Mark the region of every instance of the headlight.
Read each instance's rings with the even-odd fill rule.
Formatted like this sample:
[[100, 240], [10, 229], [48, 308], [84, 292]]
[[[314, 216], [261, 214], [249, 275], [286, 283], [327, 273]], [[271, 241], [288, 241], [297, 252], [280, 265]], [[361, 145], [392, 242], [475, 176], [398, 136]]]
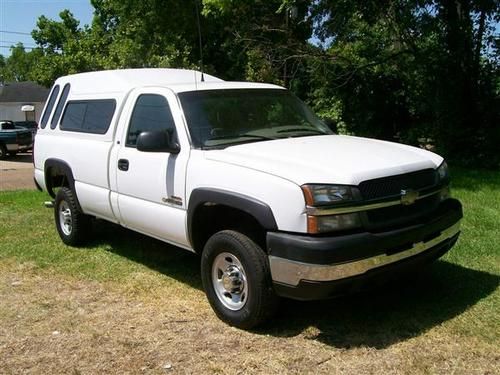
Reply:
[[441, 165], [438, 167], [437, 171], [439, 179], [439, 182], [447, 182], [449, 179], [449, 175], [448, 166], [446, 162], [444, 160]]
[[356, 200], [352, 186], [338, 185], [322, 185], [310, 184], [301, 186], [307, 206], [321, 206], [352, 201]]
[[358, 213], [350, 213], [348, 214], [344, 214], [324, 216], [308, 216], [308, 233], [315, 234], [329, 232], [333, 231], [346, 230], [356, 228], [361, 226], [360, 218]]
[[[316, 207], [328, 206], [356, 201], [359, 200], [360, 195], [356, 188], [351, 186], [341, 185], [306, 184], [301, 186], [307, 206]], [[328, 215], [321, 216], [311, 215], [307, 215], [307, 221], [308, 233], [315, 234], [336, 231], [353, 229], [361, 226], [361, 221], [358, 213], [348, 213], [350, 214]]]

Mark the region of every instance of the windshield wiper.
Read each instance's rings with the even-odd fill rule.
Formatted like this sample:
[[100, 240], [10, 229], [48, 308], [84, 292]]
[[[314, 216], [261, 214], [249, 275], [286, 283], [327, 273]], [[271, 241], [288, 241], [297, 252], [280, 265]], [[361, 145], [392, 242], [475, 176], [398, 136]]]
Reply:
[[293, 129], [288, 129], [278, 130], [277, 133], [286, 133], [297, 132], [306, 131], [317, 134], [326, 135], [328, 134], [319, 130], [310, 128], [291, 128]]
[[206, 139], [205, 141], [219, 140], [235, 138], [252, 138], [264, 140], [273, 140], [277, 138], [275, 138], [266, 136], [251, 134], [244, 133], [244, 134], [229, 135], [225, 135], [217, 136], [210, 138]]
[[241, 138], [248, 138], [250, 139], [226, 142], [221, 144], [207, 146], [206, 144], [201, 148], [205, 150], [216, 149], [222, 149], [234, 145], [260, 141], [272, 140], [276, 140], [277, 138], [258, 135], [250, 134], [240, 134], [236, 135], [226, 135], [216, 136], [205, 140], [205, 142], [215, 140], [232, 139]]

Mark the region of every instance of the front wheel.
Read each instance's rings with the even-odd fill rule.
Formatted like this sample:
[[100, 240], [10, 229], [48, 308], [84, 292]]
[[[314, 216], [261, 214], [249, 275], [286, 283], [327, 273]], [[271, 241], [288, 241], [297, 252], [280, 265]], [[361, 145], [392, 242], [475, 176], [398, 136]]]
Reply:
[[73, 191], [67, 187], [62, 187], [57, 193], [55, 201], [54, 216], [57, 230], [60, 237], [65, 244], [72, 246], [76, 246], [84, 244], [89, 238], [91, 223], [90, 217], [84, 214], [78, 207]]
[[273, 291], [268, 261], [266, 254], [253, 240], [239, 232], [228, 230], [224, 230], [215, 234], [208, 240], [202, 253], [201, 268], [203, 286], [208, 299], [213, 309], [219, 318], [231, 325], [244, 329], [249, 329], [262, 323], [273, 315], [278, 305], [278, 298]]

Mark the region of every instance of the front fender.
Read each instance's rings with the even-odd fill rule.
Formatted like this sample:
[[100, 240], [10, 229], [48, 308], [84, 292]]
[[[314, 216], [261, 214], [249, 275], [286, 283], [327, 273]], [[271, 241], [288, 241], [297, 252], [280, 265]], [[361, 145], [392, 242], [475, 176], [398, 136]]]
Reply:
[[231, 207], [245, 212], [255, 218], [256, 220], [264, 229], [272, 231], [278, 228], [271, 208], [265, 203], [257, 199], [241, 194], [235, 192], [212, 188], [197, 188], [192, 191], [189, 201], [187, 216], [188, 238], [192, 240], [192, 230], [194, 214], [199, 207], [206, 203], [219, 204]]

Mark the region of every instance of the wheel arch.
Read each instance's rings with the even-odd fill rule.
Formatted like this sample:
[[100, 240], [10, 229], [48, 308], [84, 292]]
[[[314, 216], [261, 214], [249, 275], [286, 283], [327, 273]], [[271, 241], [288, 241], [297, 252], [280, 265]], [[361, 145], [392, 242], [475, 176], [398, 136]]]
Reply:
[[60, 159], [50, 158], [45, 161], [44, 168], [44, 173], [45, 183], [47, 191], [52, 198], [55, 198], [56, 194], [53, 188], [59, 187], [66, 186], [70, 188], [75, 194], [76, 204], [81, 211], [81, 207], [76, 194], [75, 185], [75, 181], [73, 173], [71, 168], [68, 163]]
[[[187, 230], [188, 238], [195, 252], [200, 253], [210, 234], [217, 230], [226, 229], [234, 229], [239, 224], [249, 226], [251, 230], [258, 231], [260, 235], [264, 232], [272, 230], [277, 230], [277, 224], [271, 209], [267, 204], [255, 198], [238, 193], [214, 188], [197, 188], [192, 191], [189, 201], [187, 216]], [[234, 220], [235, 218], [240, 219], [237, 224]]]

